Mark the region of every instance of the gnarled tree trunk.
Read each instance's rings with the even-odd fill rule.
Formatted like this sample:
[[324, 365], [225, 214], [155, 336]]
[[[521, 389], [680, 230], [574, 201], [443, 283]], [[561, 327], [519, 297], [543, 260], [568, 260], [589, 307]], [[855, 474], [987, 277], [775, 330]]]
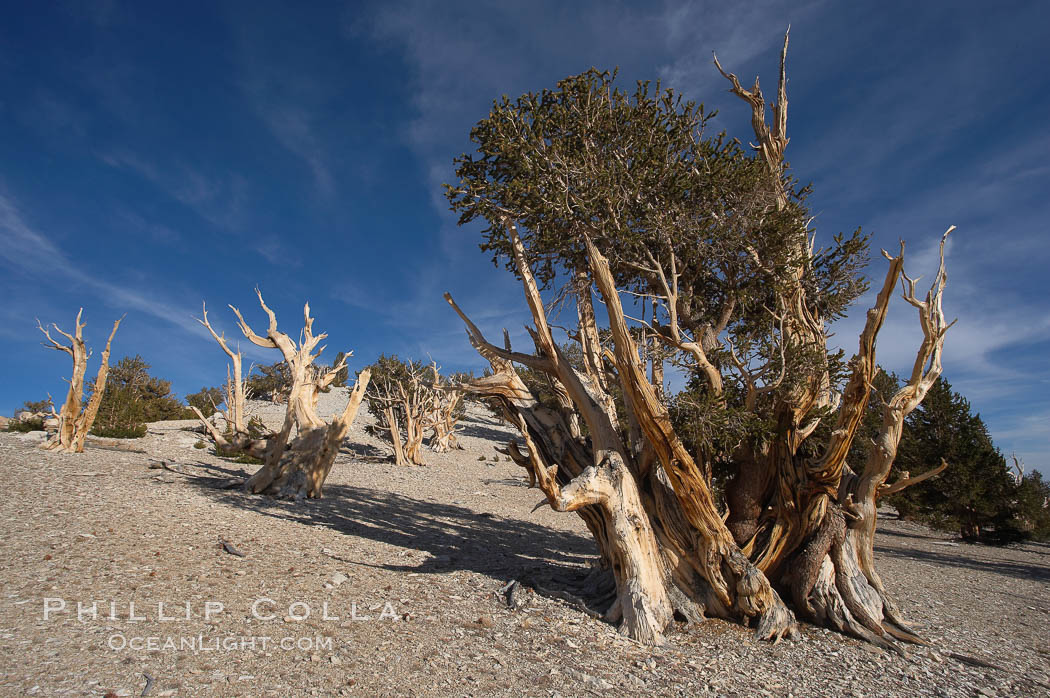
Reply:
[[410, 377], [404, 381], [385, 382], [381, 385], [373, 385], [373, 389], [366, 398], [381, 407], [381, 413], [390, 437], [396, 465], [425, 465], [423, 454], [423, 443], [427, 424], [426, 419], [431, 409], [434, 397], [433, 391], [422, 382], [422, 370], [410, 370]]
[[[588, 242], [592, 274], [608, 310], [614, 349], [610, 355], [630, 412], [643, 434], [644, 444], [628, 449], [621, 439], [614, 407], [605, 408], [600, 383], [570, 366], [552, 339], [540, 298], [514, 226], [508, 223], [535, 328], [531, 330], [538, 354], [524, 354], [490, 344], [447, 293], [446, 298], [466, 324], [472, 343], [491, 364], [494, 375], [468, 383], [466, 389], [500, 401], [506, 418], [520, 429], [524, 445], [511, 444], [507, 452], [530, 473], [530, 481], [544, 492], [556, 511], [578, 511], [594, 534], [603, 560], [615, 577], [617, 593], [605, 616], [631, 637], [647, 643], [661, 643], [663, 630], [676, 612], [694, 620], [708, 614], [754, 622], [758, 636], [773, 639], [794, 633], [794, 618], [773, 587], [789, 590], [795, 609], [807, 619], [888, 647], [895, 647], [887, 638], [920, 641], [905, 623], [874, 568], [872, 552], [877, 500], [895, 456], [904, 417], [915, 407], [940, 372], [940, 352], [947, 327], [939, 305], [946, 278], [943, 263], [927, 300], [915, 300], [913, 283], [906, 298], [919, 309], [925, 336], [911, 381], [884, 407], [884, 426], [865, 468], [856, 476], [844, 462], [866, 403], [875, 369], [874, 343], [893, 289], [901, 274], [902, 256], [892, 258], [886, 280], [862, 334], [852, 378], [845, 389], [835, 431], [823, 457], [812, 463], [767, 450], [766, 458], [784, 458], [791, 467], [804, 471], [815, 492], [789, 492], [802, 506], [796, 529], [767, 537], [767, 547], [757, 546], [755, 538], [742, 550], [717, 509], [704, 473], [676, 435], [656, 387], [650, 382], [631, 335], [605, 257]], [[564, 414], [540, 405], [513, 368], [513, 362], [544, 372], [559, 382], [588, 427], [589, 440], [574, 434]], [[589, 323], [587, 311], [580, 311], [581, 324]], [[835, 490], [819, 485], [834, 480]]]
[[229, 358], [231, 363], [227, 366], [227, 379], [224, 389], [225, 409], [222, 413], [225, 424], [225, 431], [219, 431], [215, 424], [203, 415], [197, 407], [191, 406], [212, 440], [218, 453], [229, 456], [243, 454], [258, 458], [264, 458], [267, 452], [267, 438], [254, 437], [250, 434], [247, 424], [246, 400], [250, 391], [247, 378], [243, 375], [241, 351], [232, 351], [226, 341], [225, 334], [217, 334], [208, 319], [206, 305], [202, 305], [202, 318], [198, 320], [209, 332]]
[[434, 398], [430, 412], [426, 418], [426, 425], [431, 431], [429, 446], [434, 452], [443, 453], [462, 448], [457, 439], [458, 423], [463, 414], [462, 401], [463, 393], [442, 376], [436, 363], [432, 363], [430, 369], [432, 373], [432, 387]]
[[81, 322], [82, 307], [76, 316], [74, 333], [71, 335], [61, 330], [56, 324], [52, 324], [53, 328], [71, 343], [67, 346], [54, 340], [47, 329], [38, 323], [38, 327], [48, 341], [43, 345], [69, 354], [73, 361], [73, 369], [66, 398], [58, 415], [58, 431], [40, 447], [46, 450], [71, 453], [83, 453], [86, 438], [93, 424], [104, 394], [109, 368], [108, 364], [111, 343], [123, 317], [115, 321], [105, 346], [96, 378], [87, 405], [83, 404], [84, 385], [87, 363], [90, 356], [82, 337], [82, 331], [86, 324]]
[[298, 344], [278, 329], [275, 313], [267, 306], [257, 289], [260, 305], [270, 320], [265, 337], [255, 334], [237, 308], [230, 306], [238, 319], [238, 325], [245, 337], [257, 346], [280, 350], [292, 378], [282, 430], [262, 438], [252, 438], [245, 423], [244, 406], [245, 397], [241, 375], [241, 356], [228, 348], [224, 335], [217, 335], [208, 322], [206, 311], [201, 321], [233, 363], [232, 387], [227, 392], [231, 432], [222, 433], [196, 409], [198, 416], [219, 451], [226, 454], [244, 453], [264, 460], [262, 467], [243, 484], [246, 491], [295, 498], [319, 498], [342, 442], [359, 409], [370, 379], [370, 373], [367, 369], [360, 374], [344, 411], [327, 424], [318, 416], [316, 408], [319, 391], [331, 383], [345, 364], [345, 358], [322, 375], [311, 365], [324, 349], [314, 350], [327, 334], [313, 335], [309, 304], [304, 305], [304, 327]]
[[[676, 610], [688, 618], [700, 618], [705, 611], [725, 617], [754, 620], [760, 637], [777, 638], [794, 633], [794, 618], [762, 573], [742, 554], [719, 515], [704, 477], [671, 428], [668, 414], [648, 379], [627, 325], [606, 259], [590, 244], [588, 248], [592, 274], [608, 310], [615, 347], [612, 359], [629, 408], [646, 439], [642, 449], [628, 449], [621, 439], [614, 401], [597, 378], [600, 356], [584, 361], [593, 367], [595, 377], [580, 374], [569, 364], [553, 340], [542, 301], [514, 223], [507, 222], [519, 274], [523, 280], [526, 298], [536, 326], [532, 333], [538, 355], [522, 354], [490, 345], [446, 293], [446, 298], [467, 324], [473, 345], [489, 360], [496, 376], [471, 382], [471, 390], [499, 399], [522, 431], [529, 460], [519, 457], [556, 511], [575, 511], [588, 506], [605, 535], [597, 537], [603, 559], [608, 561], [616, 582], [617, 594], [605, 617], [619, 623], [622, 632], [644, 643], [659, 643]], [[542, 371], [559, 383], [588, 426], [589, 442], [572, 433], [566, 421], [538, 405], [515, 373], [511, 361]], [[581, 303], [579, 336], [599, 336], [588, 303]]]

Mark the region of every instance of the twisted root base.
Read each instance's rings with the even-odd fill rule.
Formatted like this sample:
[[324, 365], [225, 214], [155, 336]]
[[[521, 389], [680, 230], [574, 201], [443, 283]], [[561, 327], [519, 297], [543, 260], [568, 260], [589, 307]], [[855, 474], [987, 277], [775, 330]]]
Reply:
[[306, 498], [321, 498], [322, 487], [332, 467], [340, 442], [331, 443], [328, 426], [306, 431], [292, 442], [276, 467], [265, 465], [244, 483], [243, 488], [248, 493], [272, 495], [278, 498], [298, 500]]
[[[831, 510], [824, 526], [797, 557], [798, 564], [785, 581], [790, 585], [795, 605], [801, 617], [815, 624], [849, 635], [903, 655], [904, 650], [899, 641], [915, 644], [929, 644], [905, 623], [897, 607], [887, 595], [877, 574], [872, 567], [866, 574], [862, 567], [859, 551], [871, 546], [864, 532], [847, 528], [841, 513]], [[813, 570], [807, 579], [806, 569]]]

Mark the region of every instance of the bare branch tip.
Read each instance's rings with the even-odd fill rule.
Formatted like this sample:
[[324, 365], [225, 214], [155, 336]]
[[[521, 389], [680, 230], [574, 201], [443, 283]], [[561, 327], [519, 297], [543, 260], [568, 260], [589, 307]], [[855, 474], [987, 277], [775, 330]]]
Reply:
[[544, 499], [533, 508], [530, 513], [534, 513], [544, 506], [549, 506], [550, 502], [546, 499]]

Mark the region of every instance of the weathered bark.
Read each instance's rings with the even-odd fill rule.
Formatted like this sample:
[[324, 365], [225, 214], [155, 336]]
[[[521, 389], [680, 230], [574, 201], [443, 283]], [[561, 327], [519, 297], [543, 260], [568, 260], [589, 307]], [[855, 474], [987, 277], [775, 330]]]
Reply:
[[[246, 490], [255, 493], [264, 493], [293, 498], [321, 498], [324, 485], [345, 437], [358, 412], [370, 378], [370, 372], [366, 369], [360, 373], [343, 413], [334, 417], [330, 423], [304, 430], [290, 443], [287, 449], [276, 461], [270, 460], [244, 484]], [[270, 467], [271, 462], [276, 462], [276, 466]], [[268, 456], [273, 459], [273, 450]]]
[[425, 368], [410, 370], [410, 376], [405, 382], [389, 381], [374, 385], [367, 397], [373, 404], [380, 407], [390, 436], [396, 465], [425, 465], [423, 454], [423, 444], [435, 398], [434, 392], [424, 381]]
[[942, 307], [943, 291], [947, 281], [944, 254], [945, 241], [952, 230], [952, 225], [941, 238], [939, 268], [931, 287], [924, 300], [920, 301], [915, 295], [916, 281], [900, 273], [906, 285], [905, 300], [917, 309], [924, 337], [918, 350], [908, 382], [882, 406], [882, 428], [871, 445], [868, 460], [857, 477], [843, 478], [838, 491], [839, 502], [851, 519], [847, 532], [847, 541], [855, 548], [857, 569], [874, 592], [869, 611], [878, 623], [880, 609], [885, 620], [880, 623], [882, 629], [898, 639], [913, 641], [919, 640], [905, 623], [897, 606], [889, 597], [874, 565], [874, 537], [877, 520], [877, 500], [890, 473], [902, 435], [904, 420], [921, 402], [942, 371], [941, 358], [945, 336], [952, 323], [946, 321]]
[[[618, 622], [622, 633], [649, 644], [663, 643], [663, 630], [672, 619], [675, 609], [669, 590], [670, 580], [633, 476], [629, 473], [623, 453], [611, 440], [608, 417], [593, 404], [588, 424], [597, 424], [604, 415], [604, 426], [593, 447], [573, 435], [562, 414], [546, 408], [537, 401], [513, 368], [511, 357], [527, 365], [553, 368], [548, 358], [522, 355], [490, 345], [447, 293], [445, 297], [467, 325], [473, 346], [489, 361], [495, 374], [466, 383], [465, 389], [498, 400], [507, 419], [518, 426], [525, 443], [525, 451], [512, 442], [507, 451], [516, 462], [528, 470], [531, 482], [542, 490], [555, 511], [577, 511], [596, 539], [605, 569], [613, 571], [617, 589], [605, 617], [611, 622]], [[558, 361], [564, 371], [568, 362]]]
[[[728, 495], [730, 516], [738, 541], [747, 538], [746, 551], [773, 580], [791, 591], [797, 609], [803, 616], [870, 641], [890, 646], [886, 636], [917, 642], [888, 596], [874, 567], [872, 551], [876, 517], [876, 500], [893, 464], [904, 416], [920, 402], [930, 382], [940, 373], [939, 355], [946, 331], [940, 301], [946, 279], [942, 243], [940, 271], [924, 304], [915, 299], [912, 280], [905, 298], [918, 308], [925, 336], [911, 381], [884, 409], [884, 427], [861, 474], [855, 476], [845, 461], [868, 402], [876, 369], [875, 342], [897, 280], [903, 276], [903, 250], [890, 260], [884, 283], [860, 337], [860, 349], [851, 362], [852, 375], [840, 396], [831, 392], [827, 371], [817, 370], [782, 400], [776, 410], [780, 427], [777, 439], [753, 459], [741, 459]], [[765, 105], [757, 79], [751, 91], [743, 89], [736, 77], [715, 64], [732, 85], [732, 92], [750, 104], [758, 150], [767, 164], [777, 196], [777, 210], [786, 208], [783, 155], [786, 147], [786, 55], [788, 38], [786, 34], [780, 64], [780, 79], [772, 129], [765, 124]], [[799, 261], [783, 295], [781, 337], [788, 352], [810, 347], [826, 354], [827, 338], [823, 320], [807, 301], [802, 282], [814, 252], [801, 222], [793, 251]], [[800, 445], [815, 429], [819, 420], [809, 417], [815, 408], [836, 407], [836, 423], [820, 457], [809, 460], [798, 457]], [[774, 515], [763, 527], [759, 519], [768, 506]]]
[[334, 380], [338, 371], [345, 367], [345, 357], [336, 365], [321, 374], [312, 364], [325, 348], [314, 350], [327, 334], [313, 335], [309, 304], [304, 305], [304, 327], [298, 344], [278, 329], [275, 313], [268, 307], [257, 289], [260, 305], [270, 320], [266, 335], [261, 337], [251, 329], [237, 308], [230, 306], [237, 317], [239, 328], [247, 339], [257, 346], [280, 350], [292, 378], [284, 421], [281, 430], [261, 438], [252, 438], [245, 422], [245, 395], [241, 372], [241, 354], [230, 350], [223, 335], [217, 335], [208, 322], [206, 311], [201, 322], [231, 360], [234, 374], [227, 387], [228, 433], [220, 432], [199, 410], [195, 411], [218, 451], [227, 455], [246, 454], [263, 460], [263, 466], [244, 483], [244, 488], [251, 493], [264, 493], [293, 498], [319, 498], [340, 446], [359, 409], [370, 379], [370, 372], [366, 370], [360, 374], [343, 413], [326, 424], [317, 413], [318, 393]]
[[[718, 512], [703, 473], [674, 431], [666, 408], [647, 379], [625, 319], [619, 296], [607, 260], [586, 237], [592, 276], [605, 301], [615, 348], [614, 356], [623, 389], [648, 443], [654, 450], [673, 487], [686, 522], [693, 528], [689, 532], [674, 531], [683, 540], [693, 539], [688, 561], [709, 584], [720, 604], [731, 614], [757, 618], [760, 636], [777, 637], [793, 633], [793, 618], [763, 574], [753, 566], [741, 552]], [[701, 347], [687, 349], [697, 357]], [[665, 528], [671, 529], [671, 519], [662, 522]]]
[[[630, 409], [659, 463], [654, 465], [624, 445], [617, 429], [614, 403], [596, 379], [577, 373], [561, 354], [547, 324], [545, 310], [514, 223], [507, 223], [517, 266], [536, 328], [530, 331], [538, 350], [536, 357], [500, 349], [488, 343], [446, 293], [446, 298], [467, 325], [473, 345], [491, 362], [495, 376], [471, 382], [470, 389], [504, 400], [506, 410], [520, 428], [528, 451], [530, 478], [544, 491], [552, 508], [558, 511], [588, 510], [599, 517], [605, 535], [597, 540], [603, 559], [609, 560], [618, 592], [605, 617], [620, 622], [621, 631], [644, 643], [662, 643], [664, 631], [677, 609], [688, 618], [700, 618], [705, 610], [732, 618], [756, 618], [758, 635], [775, 638], [794, 633], [794, 619], [766, 579], [739, 550], [718, 514], [704, 477], [669, 426], [669, 417], [648, 379], [626, 323], [606, 260], [588, 244], [592, 272], [608, 310], [615, 347], [612, 357]], [[565, 420], [555, 418], [537, 404], [514, 371], [511, 360], [545, 372], [560, 383], [588, 426], [589, 442], [572, 435]], [[581, 312], [581, 336], [587, 335], [588, 312]], [[662, 483], [655, 467], [667, 477]]]
[[53, 329], [71, 342], [67, 347], [51, 337], [49, 331], [38, 322], [38, 327], [48, 341], [43, 345], [70, 354], [73, 361], [73, 372], [69, 382], [69, 389], [61, 410], [57, 415], [58, 431], [40, 447], [46, 450], [71, 453], [83, 453], [86, 438], [96, 417], [104, 394], [109, 368], [108, 362], [112, 340], [123, 318], [115, 321], [101, 357], [101, 361], [87, 406], [83, 405], [84, 382], [88, 360], [90, 356], [82, 337], [82, 332], [87, 323], [81, 323], [82, 307], [76, 316], [74, 333], [70, 335], [59, 328], [56, 324], [52, 324]]
[[[430, 416], [429, 425], [431, 429], [430, 448], [439, 453], [445, 453], [464, 448], [457, 440], [458, 424], [461, 417], [462, 392], [449, 386], [443, 386], [438, 395], [438, 400]], [[435, 368], [435, 380], [440, 380]]]
[[897, 481], [891, 484], [885, 484], [879, 487], [877, 493], [877, 498], [891, 495], [901, 491], [906, 488], [920, 483], [928, 479], [932, 479], [948, 468], [948, 463], [942, 457], [942, 461], [940, 465], [917, 476], [912, 476], [907, 472], [902, 472]]
[[396, 411], [391, 407], [386, 407], [383, 412], [388, 429], [394, 453], [395, 464], [400, 466], [409, 464], [406, 457], [399, 424]]
[[[926, 338], [917, 358], [915, 377], [886, 407], [883, 432], [864, 471], [858, 477], [846, 466], [845, 457], [863, 414], [876, 368], [874, 348], [894, 288], [902, 273], [903, 256], [891, 257], [885, 281], [868, 318], [836, 418], [836, 425], [820, 459], [801, 461], [790, 446], [777, 442], [751, 456], [783, 461], [805, 477], [810, 489], [775, 493], [773, 504], [789, 499], [800, 508], [788, 517], [777, 510], [773, 525], [781, 528], [761, 546], [752, 535], [743, 551], [717, 509], [702, 470], [674, 432], [656, 387], [650, 381], [627, 324], [607, 261], [587, 238], [591, 275], [609, 313], [609, 325], [615, 348], [609, 355], [623, 388], [628, 409], [644, 435], [644, 448], [628, 449], [620, 440], [614, 417], [595, 396], [599, 382], [571, 368], [555, 344], [514, 224], [507, 226], [536, 328], [530, 330], [537, 348], [535, 356], [491, 345], [446, 293], [446, 299], [466, 323], [471, 342], [492, 366], [495, 375], [468, 383], [468, 390], [501, 400], [506, 417], [520, 428], [525, 449], [512, 444], [507, 452], [530, 473], [530, 481], [544, 492], [555, 511], [579, 511], [591, 529], [616, 579], [617, 595], [605, 617], [620, 621], [622, 631], [646, 643], [661, 642], [664, 628], [675, 611], [696, 619], [705, 613], [755, 621], [760, 637], [777, 638], [794, 633], [794, 619], [772, 585], [789, 591], [796, 610], [808, 619], [895, 650], [892, 638], [916, 642], [921, 640], [908, 628], [875, 571], [872, 556], [876, 500], [893, 463], [903, 417], [916, 406], [940, 371], [939, 356], [947, 326], [939, 307], [946, 277], [943, 264], [926, 302], [916, 301], [912, 287], [906, 297], [918, 307]], [[540, 405], [515, 373], [513, 361], [546, 373], [561, 385], [588, 426], [589, 440], [573, 434], [564, 416]], [[764, 507], [768, 496], [755, 498], [754, 507]]]

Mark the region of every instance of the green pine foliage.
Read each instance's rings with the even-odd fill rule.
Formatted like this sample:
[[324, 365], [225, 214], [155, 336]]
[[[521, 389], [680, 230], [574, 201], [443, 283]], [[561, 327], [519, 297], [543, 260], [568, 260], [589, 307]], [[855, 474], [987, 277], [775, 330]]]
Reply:
[[[12, 419], [5, 429], [9, 432], [26, 433], [32, 431], [44, 430], [44, 418], [36, 417], [25, 420]], [[34, 414], [45, 413], [50, 414], [53, 404], [50, 399], [38, 401], [24, 401], [22, 409], [15, 412], [30, 412]]]
[[269, 400], [275, 403], [283, 402], [287, 399], [287, 395], [291, 387], [291, 375], [285, 362], [282, 360], [270, 365], [256, 366], [248, 380], [248, 386], [253, 396], [257, 399]]
[[187, 418], [187, 409], [172, 392], [171, 382], [149, 375], [150, 365], [139, 355], [122, 359], [110, 369], [104, 394], [91, 433], [97, 436], [113, 438], [138, 438], [146, 435], [146, 423], [156, 421]]
[[39, 431], [44, 430], [44, 422], [42, 418], [34, 418], [26, 420], [20, 420], [14, 419], [9, 422], [6, 428], [7, 432], [24, 433], [32, 431]]
[[186, 401], [189, 406], [198, 408], [205, 416], [213, 414], [218, 406], [222, 405], [226, 401], [222, 389], [217, 387], [202, 387], [198, 392], [186, 395]]
[[1035, 539], [1045, 541], [1050, 539], [1050, 482], [1044, 480], [1040, 472], [1036, 471], [1024, 477], [1017, 487], [1016, 493], [1017, 509], [1015, 520], [1015, 524], [1018, 529], [1029, 534]]
[[53, 405], [52, 401], [50, 398], [38, 401], [24, 401], [22, 411], [28, 411], [35, 414], [41, 412], [50, 414]]
[[[744, 441], [759, 442], [767, 436], [778, 400], [801, 382], [826, 372], [838, 385], [846, 371], [844, 357], [802, 344], [783, 346], [775, 321], [779, 299], [794, 280], [796, 240], [811, 216], [807, 207], [808, 190], [788, 178], [782, 183], [788, 200], [782, 209], [773, 204], [780, 188], [771, 186], [767, 164], [724, 134], [709, 133], [710, 112], [655, 83], [640, 82], [631, 91], [617, 88], [615, 73], [592, 70], [560, 81], [555, 89], [498, 100], [470, 134], [477, 151], [455, 159], [457, 182], [446, 186], [446, 195], [461, 224], [479, 220], [484, 227], [482, 250], [491, 253], [494, 262], [516, 273], [505, 221], [514, 220], [538, 283], [548, 290], [589, 271], [583, 238], [590, 238], [607, 257], [619, 290], [643, 297], [662, 296], [664, 279], [655, 267], [674, 253], [677, 288], [676, 319], [682, 331], [704, 344], [708, 359], [726, 379], [726, 406], [715, 405], [708, 384], [699, 376], [673, 409], [676, 428], [683, 427], [692, 450], [729, 455]], [[867, 238], [858, 231], [838, 235], [805, 266], [802, 280], [810, 307], [827, 322], [835, 321], [867, 288], [861, 271], [868, 258]], [[734, 383], [729, 342], [744, 365], [769, 367], [764, 379], [786, 376], [751, 409], [744, 406], [744, 389]], [[700, 374], [687, 355], [676, 366], [688, 374]]]
[[969, 402], [942, 377], [931, 388], [923, 402], [907, 419], [907, 428], [899, 450], [896, 469], [916, 475], [940, 464], [942, 458], [948, 462], [948, 469], [938, 477], [907, 489], [889, 499], [904, 516], [920, 516], [942, 527], [956, 529], [967, 540], [1002, 540], [1018, 537], [1012, 522], [1014, 515], [1014, 482], [1008, 471], [1006, 460], [993, 443], [987, 428], [980, 416], [972, 412]]

